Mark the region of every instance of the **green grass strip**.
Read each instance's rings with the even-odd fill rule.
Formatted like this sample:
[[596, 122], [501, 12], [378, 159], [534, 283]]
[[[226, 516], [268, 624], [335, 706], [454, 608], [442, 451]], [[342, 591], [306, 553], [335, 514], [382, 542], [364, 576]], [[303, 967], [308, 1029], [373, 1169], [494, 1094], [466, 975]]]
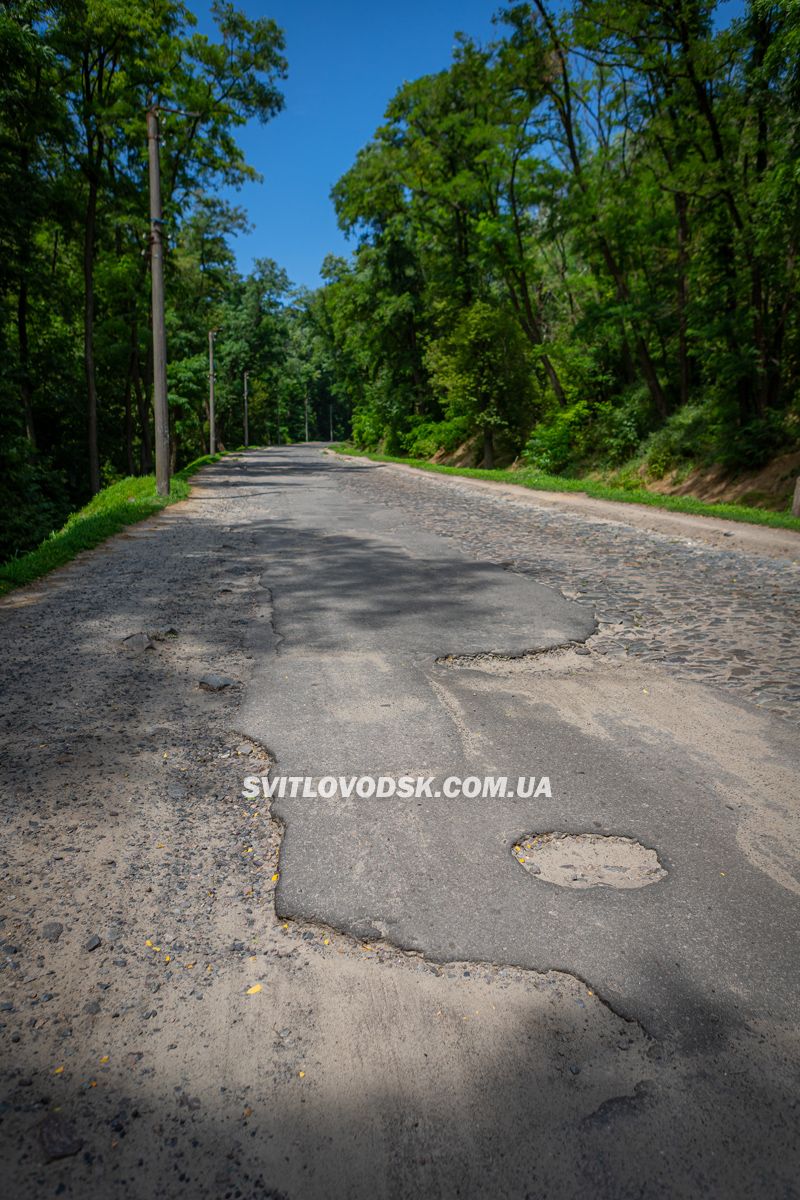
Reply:
[[800, 519], [788, 513], [773, 512], [732, 503], [709, 503], [690, 496], [673, 496], [654, 493], [642, 488], [615, 488], [589, 479], [568, 479], [543, 473], [532, 468], [504, 469], [487, 469], [452, 467], [433, 463], [425, 460], [369, 453], [343, 444], [330, 448], [341, 454], [367, 458], [373, 462], [396, 463], [435, 473], [506, 483], [537, 490], [566, 493], [582, 493], [594, 498], [626, 503], [636, 503], [670, 511], [717, 518], [800, 532]]
[[27, 584], [70, 561], [82, 551], [93, 548], [127, 526], [147, 518], [169, 505], [187, 498], [190, 490], [189, 478], [204, 466], [219, 461], [222, 454], [200, 457], [172, 477], [169, 497], [157, 495], [154, 475], [125, 478], [100, 491], [81, 509], [70, 515], [63, 527], [53, 532], [35, 549], [23, 555], [8, 560], [0, 566], [0, 596], [15, 588]]

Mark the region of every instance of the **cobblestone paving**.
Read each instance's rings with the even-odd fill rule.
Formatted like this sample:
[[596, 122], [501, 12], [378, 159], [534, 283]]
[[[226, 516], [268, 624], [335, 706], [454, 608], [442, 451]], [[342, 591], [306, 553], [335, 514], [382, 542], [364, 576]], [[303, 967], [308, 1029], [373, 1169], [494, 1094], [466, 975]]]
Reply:
[[603, 635], [593, 646], [597, 652], [661, 663], [680, 676], [720, 685], [800, 725], [800, 568], [797, 564], [736, 551], [723, 551], [687, 539], [586, 518], [570, 512], [538, 507], [451, 481], [367, 465], [362, 470], [341, 472], [342, 482], [368, 500], [402, 510], [404, 523], [411, 519], [419, 527], [452, 539], [465, 551], [486, 560], [505, 564], [594, 608]]

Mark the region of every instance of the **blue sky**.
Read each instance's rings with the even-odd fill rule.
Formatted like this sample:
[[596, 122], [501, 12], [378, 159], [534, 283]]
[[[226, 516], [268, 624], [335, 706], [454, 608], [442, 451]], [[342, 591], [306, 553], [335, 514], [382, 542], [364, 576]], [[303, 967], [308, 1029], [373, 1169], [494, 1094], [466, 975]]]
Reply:
[[[249, 16], [271, 16], [285, 30], [290, 74], [284, 88], [286, 109], [269, 124], [247, 126], [237, 135], [249, 162], [262, 174], [264, 183], [245, 186], [234, 198], [246, 209], [254, 232], [238, 237], [235, 246], [240, 269], [247, 271], [254, 257], [268, 256], [282, 264], [294, 282], [315, 287], [323, 258], [330, 252], [346, 253], [348, 246], [338, 227], [329, 196], [332, 185], [350, 167], [357, 152], [381, 122], [386, 105], [401, 82], [447, 66], [457, 28], [484, 40], [492, 34], [491, 17], [500, 0], [397, 0], [393, 4], [332, 0], [235, 0]], [[202, 30], [210, 33], [210, 0], [188, 0]]]
[[[240, 130], [239, 139], [249, 162], [262, 174], [263, 183], [247, 185], [232, 197], [246, 209], [254, 231], [238, 237], [235, 247], [240, 270], [248, 271], [254, 257], [271, 257], [282, 265], [296, 284], [317, 286], [319, 268], [327, 252], [347, 253], [348, 245], [337, 226], [328, 192], [352, 163], [357, 152], [381, 122], [386, 105], [401, 82], [446, 67], [450, 59], [454, 32], [460, 30], [482, 41], [492, 37], [491, 15], [500, 7], [500, 0], [394, 0], [393, 4], [341, 0], [235, 0], [249, 16], [271, 16], [285, 30], [290, 74], [284, 88], [286, 103], [283, 113], [264, 126], [254, 123]], [[202, 31], [211, 33], [210, 0], [188, 0]], [[743, 0], [725, 0], [718, 15], [724, 19], [741, 9]]]

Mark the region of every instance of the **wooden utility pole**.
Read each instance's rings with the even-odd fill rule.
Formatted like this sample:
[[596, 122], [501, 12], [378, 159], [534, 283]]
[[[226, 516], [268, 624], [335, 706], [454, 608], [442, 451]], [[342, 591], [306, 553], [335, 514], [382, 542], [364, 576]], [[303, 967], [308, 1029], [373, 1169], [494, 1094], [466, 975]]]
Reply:
[[209, 353], [209, 453], [213, 456], [216, 452], [215, 404], [214, 344], [214, 340], [217, 330], [212, 328], [208, 333]]
[[154, 104], [147, 110], [150, 208], [150, 260], [152, 295], [152, 343], [153, 347], [156, 483], [157, 493], [162, 496], [168, 496], [170, 488], [169, 417], [168, 413], [164, 303], [163, 255], [158, 109]]
[[248, 436], [248, 387], [249, 371], [244, 371], [244, 444], [245, 448], [248, 448], [249, 437]]

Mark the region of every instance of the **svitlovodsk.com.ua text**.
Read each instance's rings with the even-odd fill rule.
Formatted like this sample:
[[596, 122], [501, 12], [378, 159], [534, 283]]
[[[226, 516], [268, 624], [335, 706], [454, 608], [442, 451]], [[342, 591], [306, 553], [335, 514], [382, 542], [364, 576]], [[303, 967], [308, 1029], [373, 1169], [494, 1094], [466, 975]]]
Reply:
[[313, 799], [356, 798], [360, 799], [460, 798], [528, 799], [553, 796], [549, 776], [520, 776], [514, 779], [504, 776], [450, 776], [440, 779], [435, 776], [335, 776], [329, 775], [320, 777], [294, 776], [246, 776], [243, 782], [242, 796], [247, 799], [280, 797]]

